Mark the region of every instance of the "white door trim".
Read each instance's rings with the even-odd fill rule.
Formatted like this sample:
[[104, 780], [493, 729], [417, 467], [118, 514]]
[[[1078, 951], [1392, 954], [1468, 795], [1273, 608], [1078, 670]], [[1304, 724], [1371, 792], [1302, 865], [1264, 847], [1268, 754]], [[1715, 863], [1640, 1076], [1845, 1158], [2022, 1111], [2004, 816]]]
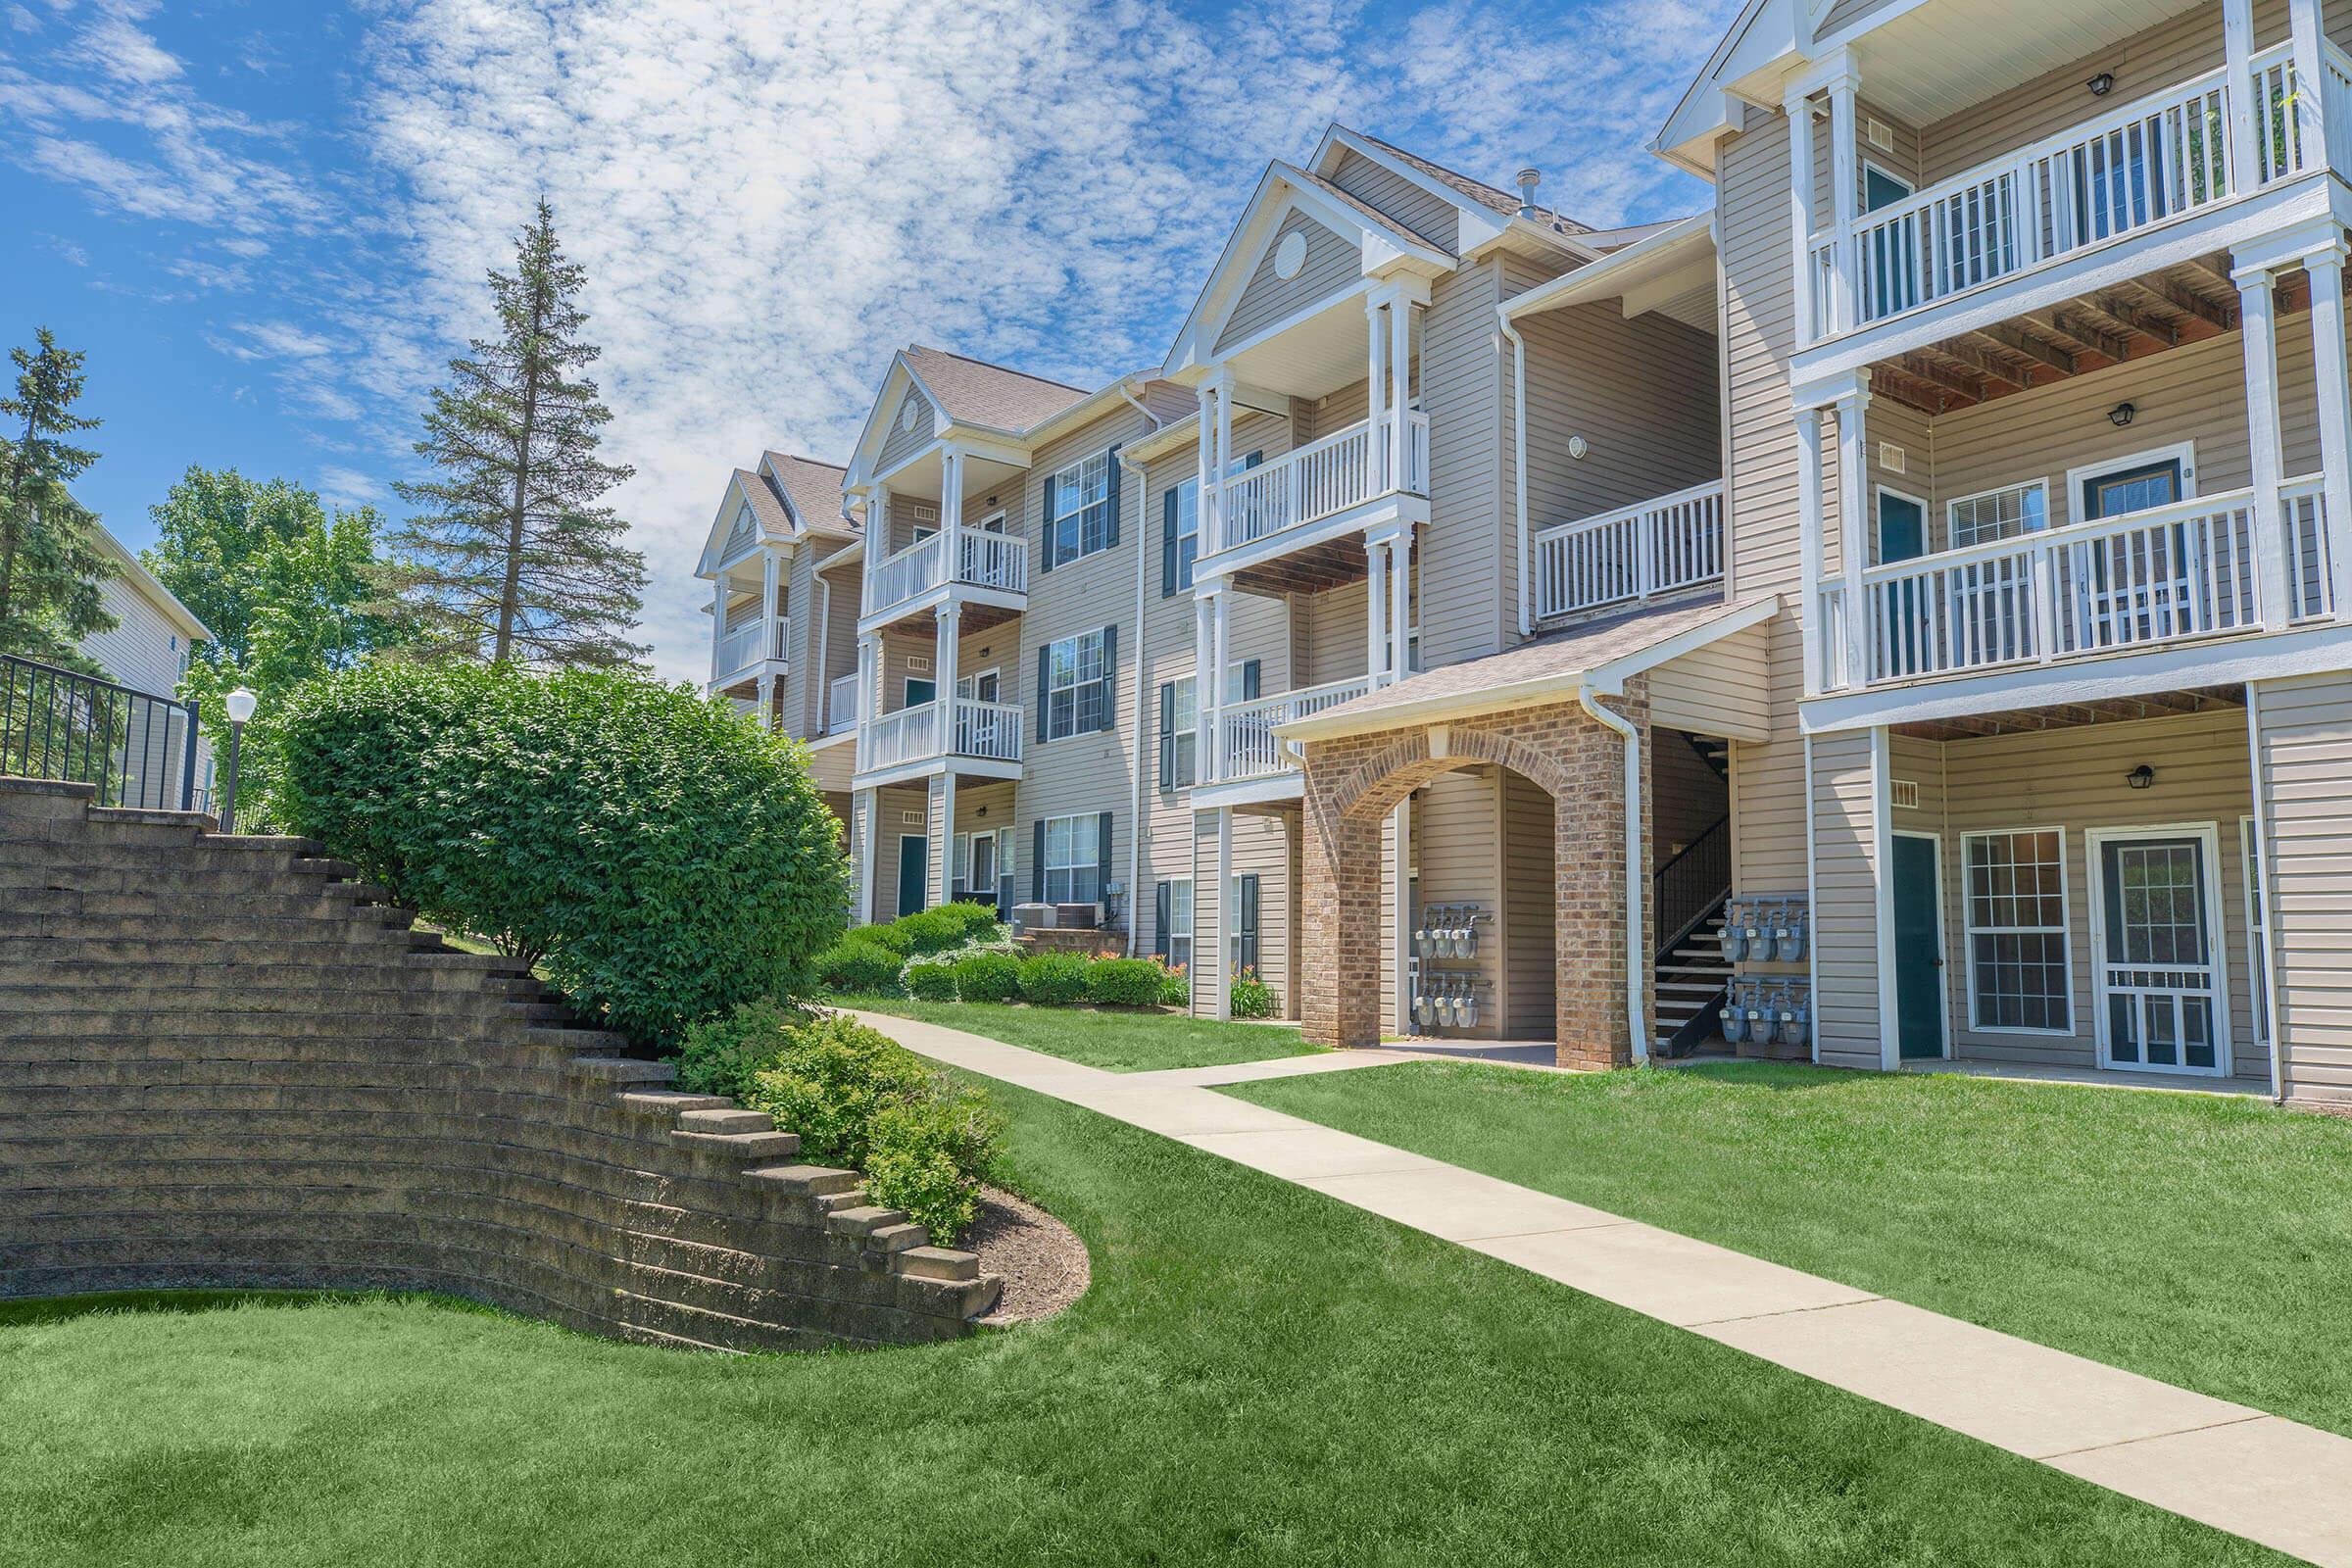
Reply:
[[[2182, 1076], [2229, 1078], [2233, 1071], [2230, 984], [2230, 951], [2221, 881], [2219, 823], [2209, 821], [2121, 826], [2085, 829], [2085, 865], [2091, 920], [2090, 933], [2097, 1067], [2101, 1069], [2160, 1073]], [[2109, 842], [2182, 837], [2199, 839], [2204, 848], [2204, 902], [2211, 926], [2208, 943], [2213, 982], [2215, 1065], [2211, 1068], [2113, 1061], [2111, 1054], [2109, 992], [2105, 955], [2106, 894], [2102, 850]]]

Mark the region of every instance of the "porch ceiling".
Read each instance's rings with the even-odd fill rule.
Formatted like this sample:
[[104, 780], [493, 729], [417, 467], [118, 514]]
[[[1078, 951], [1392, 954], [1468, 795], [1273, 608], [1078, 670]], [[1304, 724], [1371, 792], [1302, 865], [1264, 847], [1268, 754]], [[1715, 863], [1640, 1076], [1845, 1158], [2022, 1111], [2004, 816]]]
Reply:
[[2180, 690], [2044, 708], [2016, 710], [1888, 726], [1891, 733], [1939, 742], [2043, 731], [2091, 724], [2158, 718], [2245, 708], [2245, 692], [2242, 684]]
[[1293, 552], [1233, 573], [1230, 580], [1236, 588], [1251, 593], [1278, 597], [1296, 593], [1314, 593], [1363, 579], [1368, 575], [1369, 559], [1361, 535], [1352, 534]]
[[[2240, 307], [2226, 256], [2211, 255], [2077, 296], [2054, 308], [2030, 313], [1878, 362], [1871, 367], [1873, 392], [1933, 416], [2033, 389], [2237, 330]], [[2309, 308], [2307, 277], [2299, 271], [2278, 278], [2276, 303], [2281, 317]]]

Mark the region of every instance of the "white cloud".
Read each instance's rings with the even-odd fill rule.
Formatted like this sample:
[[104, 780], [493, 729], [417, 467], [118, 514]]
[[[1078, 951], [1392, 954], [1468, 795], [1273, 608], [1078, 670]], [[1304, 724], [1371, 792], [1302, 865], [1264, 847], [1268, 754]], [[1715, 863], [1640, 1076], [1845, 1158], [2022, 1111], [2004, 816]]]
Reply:
[[387, 493], [384, 485], [369, 475], [347, 466], [329, 465], [318, 468], [311, 485], [329, 506], [349, 510], [382, 501]]

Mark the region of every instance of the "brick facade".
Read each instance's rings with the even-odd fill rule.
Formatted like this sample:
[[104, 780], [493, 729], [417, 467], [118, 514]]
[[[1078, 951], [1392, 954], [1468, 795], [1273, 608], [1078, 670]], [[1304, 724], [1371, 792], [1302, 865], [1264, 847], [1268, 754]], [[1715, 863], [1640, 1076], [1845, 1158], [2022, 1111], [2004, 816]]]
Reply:
[[[1555, 1058], [1563, 1067], [1597, 1068], [1630, 1064], [1633, 1039], [1627, 1026], [1623, 789], [1624, 742], [1570, 701], [1487, 714], [1444, 725], [1395, 729], [1304, 745], [1301, 913], [1301, 1013], [1306, 1039], [1319, 1045], [1371, 1046], [1380, 1041], [1382, 821], [1419, 786], [1450, 769], [1491, 763], [1513, 769], [1544, 789], [1554, 801]], [[1638, 681], [1609, 706], [1637, 725], [1646, 752], [1649, 736], [1645, 688]], [[1649, 801], [1643, 788], [1642, 841], [1648, 860]]]

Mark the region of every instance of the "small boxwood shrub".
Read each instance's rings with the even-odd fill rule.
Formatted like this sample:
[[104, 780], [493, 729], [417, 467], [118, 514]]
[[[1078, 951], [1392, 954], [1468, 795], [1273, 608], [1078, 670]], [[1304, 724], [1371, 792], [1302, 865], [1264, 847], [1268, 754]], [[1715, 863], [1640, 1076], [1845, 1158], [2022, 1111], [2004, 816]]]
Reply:
[[817, 956], [814, 966], [816, 977], [821, 986], [837, 994], [898, 995], [901, 988], [902, 957], [896, 952], [862, 939], [845, 939]]
[[968, 942], [992, 939], [999, 933], [1000, 922], [994, 906], [962, 901], [942, 906], [939, 911], [959, 924], [959, 941]]
[[979, 1176], [991, 1164], [1001, 1133], [1001, 1120], [977, 1091], [953, 1095], [938, 1091], [925, 1098], [883, 1104], [874, 1114], [868, 1128], [869, 1154], [865, 1162], [867, 1195], [880, 1205], [902, 1209], [929, 1230], [935, 1243], [953, 1243], [978, 1217]]
[[1098, 1004], [1126, 1006], [1152, 1006], [1158, 1004], [1163, 978], [1159, 965], [1147, 957], [1113, 957], [1095, 961], [1086, 973], [1089, 998]]
[[727, 1016], [693, 1025], [686, 1031], [678, 1062], [678, 1088], [690, 1093], [724, 1096], [744, 1102], [751, 1097], [758, 1073], [773, 1063], [784, 1050], [786, 1029], [808, 1020], [808, 1013], [764, 1000], [743, 1005]]
[[964, 939], [965, 927], [963, 920], [945, 907], [933, 907], [903, 916], [894, 924], [907, 940], [909, 953], [919, 956], [938, 953], [960, 945]]
[[1162, 973], [1159, 1000], [1162, 1005], [1184, 1007], [1190, 1005], [1190, 983], [1187, 965], [1177, 964], [1165, 968]]
[[1257, 976], [1253, 968], [1244, 967], [1237, 974], [1230, 991], [1230, 1014], [1236, 1019], [1250, 1019], [1271, 1017], [1275, 1011], [1274, 1000], [1269, 990]]
[[1067, 1004], [1087, 996], [1089, 971], [1094, 961], [1078, 955], [1058, 953], [1042, 953], [1020, 960], [1019, 989], [1026, 1002], [1042, 1004]]
[[1009, 954], [984, 951], [972, 953], [956, 959], [952, 966], [956, 990], [960, 1000], [967, 1002], [1006, 1002], [1017, 996], [1020, 990], [1020, 960]]
[[863, 941], [903, 956], [912, 954], [914, 947], [914, 936], [901, 927], [897, 922], [887, 923], [871, 923], [854, 927], [845, 933], [844, 940]]
[[916, 960], [906, 965], [902, 978], [906, 993], [917, 1000], [936, 1001], [956, 1001], [959, 989], [952, 964], [938, 959]]

